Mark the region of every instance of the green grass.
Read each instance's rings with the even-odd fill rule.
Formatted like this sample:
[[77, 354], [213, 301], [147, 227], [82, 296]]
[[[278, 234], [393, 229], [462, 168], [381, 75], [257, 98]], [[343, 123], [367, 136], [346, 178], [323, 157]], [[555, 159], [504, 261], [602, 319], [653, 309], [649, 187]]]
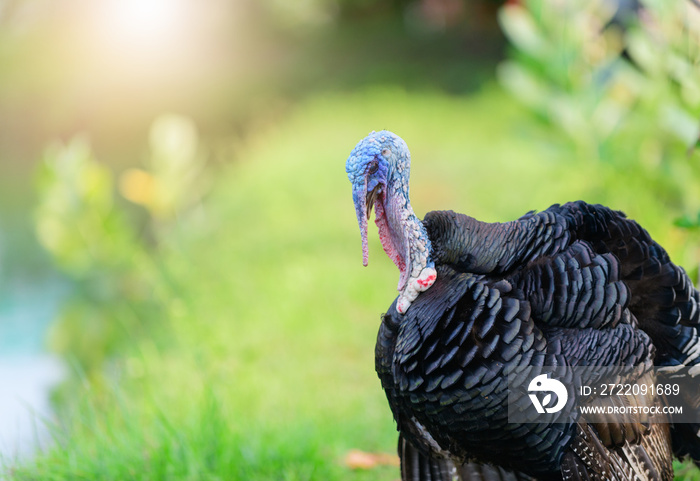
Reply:
[[[154, 258], [174, 285], [159, 316], [150, 320], [147, 338], [125, 331], [128, 347], [99, 374], [69, 384], [71, 391], [60, 412], [55, 446], [28, 463], [10, 466], [16, 480], [181, 480], [341, 480], [398, 479], [398, 468], [384, 467], [369, 471], [352, 471], [341, 462], [349, 449], [394, 453], [396, 436], [389, 410], [374, 371], [373, 348], [380, 315], [396, 294], [397, 271], [383, 253], [376, 234], [370, 240], [370, 267], [362, 269], [360, 239], [343, 162], [353, 147], [369, 130], [387, 128], [404, 137], [413, 153], [412, 196], [414, 210], [421, 216], [428, 210], [449, 208], [491, 221], [512, 219], [531, 209], [544, 209], [552, 203], [582, 198], [624, 209], [648, 228], [679, 259], [692, 259], [693, 252], [686, 248], [689, 234], [673, 227], [664, 206], [658, 206], [653, 189], [647, 189], [628, 174], [566, 158], [530, 126], [528, 116], [494, 87], [472, 97], [450, 97], [438, 94], [407, 94], [397, 90], [374, 90], [352, 95], [321, 96], [300, 106], [292, 117], [259, 132], [237, 148], [237, 162], [222, 174], [204, 209], [184, 218]], [[617, 181], [618, 189], [602, 188]]]

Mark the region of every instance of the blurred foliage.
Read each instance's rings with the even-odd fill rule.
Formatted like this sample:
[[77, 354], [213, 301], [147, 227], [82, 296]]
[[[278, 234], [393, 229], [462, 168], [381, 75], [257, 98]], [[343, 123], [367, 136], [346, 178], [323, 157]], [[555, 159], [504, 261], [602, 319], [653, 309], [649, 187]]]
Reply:
[[686, 215], [678, 226], [688, 226], [688, 216], [700, 211], [700, 152], [695, 149], [700, 136], [700, 9], [688, 0], [661, 1], [644, 0], [637, 10], [629, 3], [604, 0], [580, 1], [529, 0], [521, 4], [510, 4], [503, 8], [500, 16], [501, 24], [514, 49], [512, 59], [503, 63], [499, 69], [500, 81], [509, 91], [535, 112], [551, 128], [545, 135], [549, 143], [560, 144], [559, 138], [569, 141], [564, 148], [571, 160], [598, 161], [610, 166], [613, 177], [600, 179], [602, 189], [615, 189], [619, 171], [626, 171], [630, 178], [640, 178], [644, 186], [658, 193], [658, 200], [677, 216]]
[[40, 149], [54, 138], [68, 139], [79, 133], [89, 133], [93, 147], [104, 162], [121, 167], [134, 165], [135, 154], [143, 148], [144, 134], [154, 117], [165, 111], [175, 111], [194, 118], [204, 139], [224, 142], [237, 133], [278, 117], [295, 101], [320, 90], [333, 91], [380, 83], [417, 88], [445, 89], [456, 94], [475, 89], [484, 77], [482, 68], [474, 69], [474, 62], [491, 70], [504, 42], [495, 21], [495, 5], [489, 0], [308, 0], [296, 2], [243, 0], [171, 0], [56, 0], [6, 0], [0, 10], [0, 121], [4, 129], [0, 139], [0, 167], [14, 174], [33, 165]]
[[144, 207], [148, 215], [144, 232], [137, 212], [130, 211], [116, 195], [114, 175], [108, 168], [96, 160], [85, 138], [76, 138], [64, 146], [57, 144], [47, 149], [38, 174], [40, 201], [35, 214], [37, 234], [41, 243], [51, 254], [56, 264], [75, 281], [75, 293], [55, 325], [51, 339], [53, 349], [76, 360], [81, 370], [92, 372], [103, 368], [105, 359], [114, 354], [130, 336], [142, 336], [151, 319], [159, 318], [176, 289], [169, 281], [167, 274], [153, 257], [153, 249], [167, 242], [170, 228], [197, 207], [208, 186], [196, 131], [190, 119], [169, 115], [157, 119], [152, 128], [150, 153], [143, 169], [129, 169], [120, 176], [119, 187], [125, 198]]
[[272, 21], [287, 27], [333, 25], [355, 21], [360, 18], [372, 16], [387, 18], [393, 17], [405, 20], [407, 28], [413, 28], [425, 32], [444, 30], [466, 23], [471, 24], [469, 17], [484, 11], [495, 11], [495, 7], [503, 4], [505, 0], [307, 0], [293, 3], [280, 0], [264, 0], [261, 4]]
[[676, 220], [674, 224], [680, 227], [691, 229], [700, 228], [700, 211], [695, 219], [694, 219], [686, 215]]
[[125, 198], [146, 208], [153, 219], [166, 225], [183, 212], [199, 203], [210, 186], [209, 173], [205, 171], [205, 164], [199, 144], [197, 130], [192, 120], [181, 116], [165, 115], [157, 119], [151, 128], [149, 137], [150, 153], [146, 165], [146, 169], [130, 168], [122, 174], [119, 185], [120, 191]]
[[87, 275], [97, 265], [116, 265], [124, 263], [124, 259], [130, 256], [136, 239], [135, 234], [128, 229], [127, 222], [122, 213], [114, 207], [112, 176], [108, 169], [95, 161], [86, 139], [76, 139], [65, 146], [54, 146], [48, 149], [39, 176], [39, 188], [42, 200], [37, 210], [37, 232], [42, 242], [64, 269], [77, 276]]

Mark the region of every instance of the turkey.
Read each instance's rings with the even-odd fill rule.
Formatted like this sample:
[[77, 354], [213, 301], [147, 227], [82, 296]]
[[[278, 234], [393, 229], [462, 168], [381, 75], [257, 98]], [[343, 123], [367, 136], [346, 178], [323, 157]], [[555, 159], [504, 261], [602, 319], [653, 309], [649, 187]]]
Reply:
[[[699, 416], [687, 422], [675, 422], [672, 414], [657, 412], [647, 418], [633, 414], [623, 419], [591, 420], [581, 415], [549, 423], [509, 422], [507, 372], [529, 366], [639, 366], [637, 380], [651, 377], [651, 384], [684, 368], [693, 373], [700, 364], [699, 310], [700, 296], [683, 269], [672, 263], [664, 249], [640, 226], [618, 211], [580, 201], [559, 205], [504, 223], [487, 223], [450, 211], [430, 211], [421, 222], [409, 203], [410, 154], [403, 139], [388, 131], [373, 132], [355, 146], [345, 164], [362, 238], [363, 264], [368, 262], [368, 223], [373, 207], [381, 244], [400, 272], [397, 297], [382, 318], [376, 345], [376, 369], [398, 428], [402, 481], [580, 480], [621, 481], [673, 480], [673, 456], [700, 461]], [[663, 392], [628, 397], [626, 402], [663, 407], [668, 401]], [[681, 395], [695, 413], [700, 403], [700, 383], [695, 381]]]

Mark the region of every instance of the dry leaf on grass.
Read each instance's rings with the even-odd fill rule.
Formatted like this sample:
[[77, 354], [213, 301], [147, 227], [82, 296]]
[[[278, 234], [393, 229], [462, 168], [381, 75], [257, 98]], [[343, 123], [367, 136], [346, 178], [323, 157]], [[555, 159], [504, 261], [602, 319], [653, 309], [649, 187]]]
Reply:
[[399, 466], [399, 460], [398, 456], [384, 453], [371, 453], [353, 449], [347, 453], [344, 459], [344, 464], [351, 469], [371, 469], [380, 466]]

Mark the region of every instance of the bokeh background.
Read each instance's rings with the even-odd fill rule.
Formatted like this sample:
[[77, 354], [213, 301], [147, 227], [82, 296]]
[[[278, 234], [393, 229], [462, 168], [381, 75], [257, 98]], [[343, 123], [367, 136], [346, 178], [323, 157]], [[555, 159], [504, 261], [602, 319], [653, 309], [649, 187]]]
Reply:
[[[700, 6], [692, 0], [538, 0], [502, 2], [493, 0], [207, 0], [1, 0], [0, 13], [0, 450], [7, 479], [165, 479], [328, 480], [397, 479], [394, 424], [374, 372], [373, 347], [380, 316], [393, 299], [398, 275], [373, 235], [368, 268], [362, 269], [359, 235], [343, 163], [353, 146], [371, 130], [390, 129], [405, 138], [413, 154], [412, 202], [417, 213], [448, 208], [488, 221], [504, 221], [572, 199], [606, 204], [636, 218], [697, 280], [700, 244]], [[700, 479], [691, 467], [678, 465], [678, 479]]]

